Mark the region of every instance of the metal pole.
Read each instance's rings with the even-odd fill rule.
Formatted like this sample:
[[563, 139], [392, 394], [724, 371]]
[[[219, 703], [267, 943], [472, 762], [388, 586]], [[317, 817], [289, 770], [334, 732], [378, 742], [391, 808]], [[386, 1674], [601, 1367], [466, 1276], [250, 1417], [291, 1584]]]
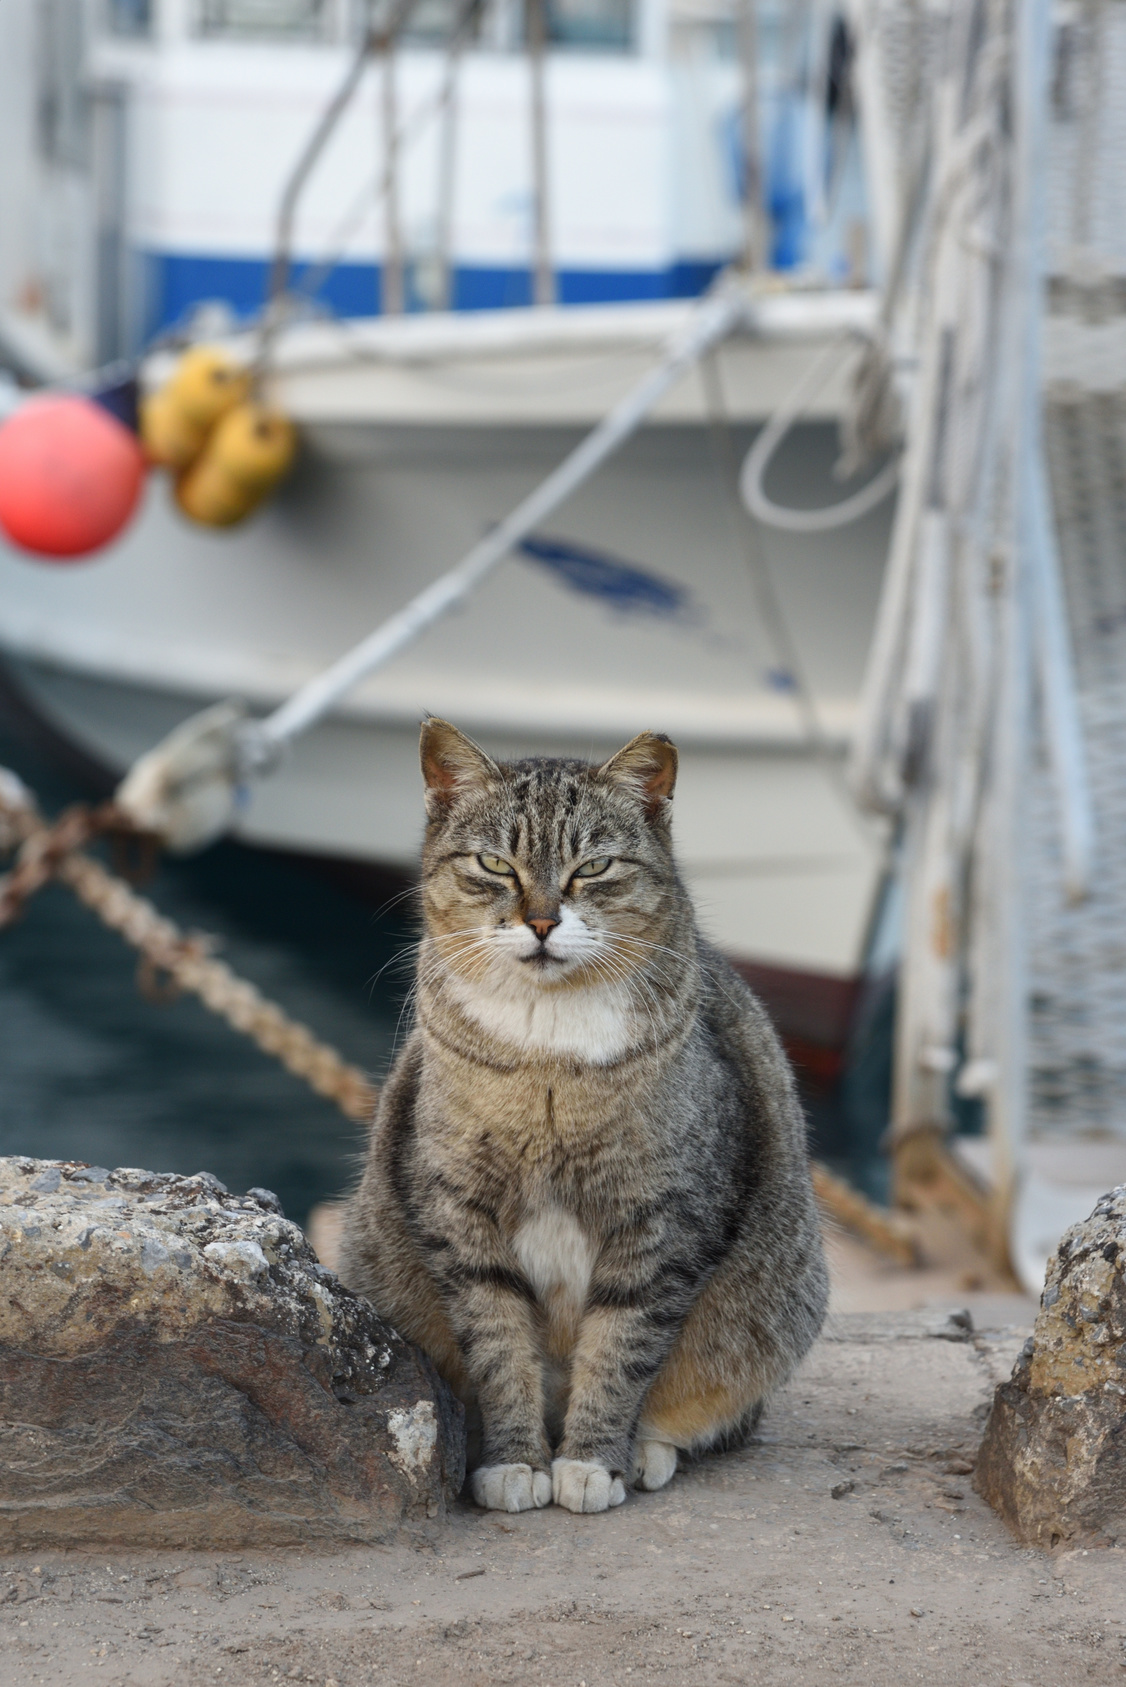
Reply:
[[384, 158], [384, 182], [383, 187], [385, 243], [380, 301], [382, 313], [386, 315], [402, 314], [405, 307], [404, 262], [399, 200], [397, 90], [395, 51], [395, 30], [389, 29], [381, 44], [383, 60], [381, 89], [382, 143]]
[[442, 124], [440, 146], [436, 248], [439, 277], [437, 293], [437, 309], [452, 310], [454, 303], [453, 225], [456, 183], [459, 77], [461, 58], [468, 38], [477, 21], [481, 7], [481, 0], [466, 0], [455, 23], [450, 37], [442, 102]]
[[[1024, 345], [1026, 393], [1023, 415], [1027, 483], [1024, 505], [1031, 570], [1035, 665], [1041, 693], [1045, 731], [1054, 774], [1063, 846], [1065, 888], [1069, 901], [1079, 901], [1089, 892], [1093, 870], [1095, 825], [1077, 683], [1070, 643], [1068, 612], [1062, 583], [1043, 434], [1042, 375], [1042, 333], [1046, 306], [1047, 114], [1051, 21], [1036, 0], [1030, 0], [1020, 25], [1021, 83], [1026, 89], [1022, 128], [1027, 249], [1023, 272], [1027, 296]], [[1092, 110], [1101, 111], [1102, 52], [1094, 53], [1096, 86], [1090, 90]], [[1078, 173], [1088, 183], [1093, 177], [1094, 146], [1085, 153], [1089, 166]], [[1105, 6], [1095, 21], [1099, 25], [1105, 20]]]
[[129, 90], [125, 83], [104, 81], [94, 83], [89, 94], [92, 119], [91, 143], [95, 233], [94, 341], [95, 363], [100, 367], [127, 355], [134, 349], [128, 306], [130, 289], [126, 234], [126, 148]]
[[444, 109], [441, 135], [436, 246], [438, 277], [436, 307], [447, 312], [454, 306], [453, 218], [454, 213], [458, 98], [457, 74], [460, 58], [460, 46], [456, 42], [451, 48], [448, 91]]
[[547, 31], [546, 0], [526, 0], [527, 45], [531, 84], [531, 122], [533, 201], [533, 303], [538, 306], [550, 306], [556, 303], [555, 278], [551, 261], [545, 77], [545, 60]]
[[[1036, 554], [1045, 541], [1046, 501], [1036, 482], [1045, 471], [1040, 452], [1039, 314], [1042, 306], [1037, 244], [1048, 86], [1048, 59], [1051, 24], [1049, 0], [1028, 0], [1016, 9], [1011, 72], [1013, 125], [1013, 229], [1010, 241], [1007, 311], [1012, 369], [1009, 459], [1009, 551], [1000, 607], [1002, 673], [999, 699], [994, 802], [997, 806], [993, 869], [993, 931], [999, 988], [996, 1012], [997, 1082], [990, 1098], [989, 1125], [998, 1249], [1019, 1264], [1015, 1222], [1027, 1160], [1029, 1000], [1027, 913], [1022, 880], [1026, 852], [1023, 821], [1030, 760], [1031, 615], [1059, 609], [1044, 590], [1045, 558]], [[1041, 575], [1040, 602], [1036, 601], [1037, 572]]]
[[744, 227], [744, 266], [751, 273], [766, 268], [768, 252], [769, 220], [764, 203], [758, 89], [758, 35], [757, 0], [742, 0], [738, 13], [737, 31], [739, 55], [743, 85], [741, 132], [745, 176]]
[[[849, 0], [846, 13], [853, 38], [858, 124], [864, 150], [866, 191], [868, 198], [876, 278], [885, 291], [890, 291], [894, 257], [905, 219], [912, 214], [908, 201], [918, 196], [907, 188], [916, 188], [908, 162], [897, 158], [892, 120], [888, 108], [883, 70], [884, 39], [881, 30], [882, 13], [873, 0]], [[915, 134], [925, 128], [916, 114]], [[922, 151], [918, 140], [914, 151]]]

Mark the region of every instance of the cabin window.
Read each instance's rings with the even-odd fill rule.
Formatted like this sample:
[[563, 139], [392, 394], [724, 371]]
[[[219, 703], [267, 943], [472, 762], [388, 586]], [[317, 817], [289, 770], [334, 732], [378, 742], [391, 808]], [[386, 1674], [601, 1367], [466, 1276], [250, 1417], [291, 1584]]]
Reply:
[[[634, 0], [545, 0], [548, 42], [555, 48], [608, 52], [628, 52], [634, 43]], [[469, 40], [477, 46], [493, 50], [523, 52], [527, 36], [526, 0], [483, 0], [468, 30]], [[448, 41], [458, 21], [465, 13], [464, 0], [417, 0], [399, 37], [403, 42], [440, 46]], [[377, 29], [393, 11], [391, 0], [380, 0], [373, 13]]]
[[[448, 39], [464, 11], [462, 0], [417, 0], [399, 37], [403, 42], [442, 46]], [[486, 8], [482, 5], [467, 32], [467, 39], [472, 42], [480, 39], [482, 16]], [[386, 22], [393, 9], [385, 4], [375, 6], [373, 20], [377, 29]]]
[[106, 28], [110, 34], [119, 37], [137, 39], [148, 37], [152, 31], [154, 0], [104, 0], [103, 13]]
[[633, 44], [633, 0], [547, 0], [547, 23], [549, 41], [558, 47], [619, 52], [629, 51]]
[[275, 39], [322, 39], [335, 33], [337, 7], [332, 0], [196, 0], [195, 33], [208, 37]]
[[[350, 36], [356, 39], [367, 8], [356, 0], [193, 0], [194, 34], [210, 38], [334, 40]], [[621, 53], [633, 49], [635, 32], [635, 0], [545, 0], [548, 41], [554, 48]], [[523, 51], [526, 38], [526, 0], [483, 0], [467, 31], [468, 43], [503, 51]], [[405, 44], [441, 46], [449, 40], [459, 18], [465, 16], [464, 0], [416, 0], [398, 37]], [[154, 0], [105, 0], [114, 34], [146, 34]], [[377, 0], [370, 14], [377, 30], [398, 9], [392, 0]]]

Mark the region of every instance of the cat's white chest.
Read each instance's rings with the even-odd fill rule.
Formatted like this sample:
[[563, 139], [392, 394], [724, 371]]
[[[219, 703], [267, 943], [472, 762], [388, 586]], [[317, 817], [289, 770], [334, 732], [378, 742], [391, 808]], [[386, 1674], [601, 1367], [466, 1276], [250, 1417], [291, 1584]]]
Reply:
[[597, 1066], [619, 1060], [633, 1045], [636, 1033], [630, 1016], [626, 1013], [620, 991], [607, 987], [555, 992], [541, 991], [505, 982], [481, 985], [454, 978], [451, 985], [462, 1009], [492, 1036], [524, 1053], [541, 1053], [577, 1057]]
[[523, 1222], [513, 1238], [513, 1248], [521, 1267], [542, 1302], [560, 1291], [575, 1307], [581, 1308], [586, 1302], [594, 1256], [590, 1241], [574, 1216], [555, 1205], [541, 1209]]

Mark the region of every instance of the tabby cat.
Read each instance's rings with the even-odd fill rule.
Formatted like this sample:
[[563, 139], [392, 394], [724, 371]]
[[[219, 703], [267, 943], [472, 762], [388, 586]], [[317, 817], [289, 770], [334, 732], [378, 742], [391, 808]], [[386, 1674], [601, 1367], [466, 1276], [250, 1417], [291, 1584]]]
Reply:
[[418, 960], [414, 1026], [381, 1094], [362, 1179], [349, 1204], [340, 1275], [427, 1352], [477, 1420], [480, 1449], [469, 1483], [478, 1505], [513, 1512], [555, 1503], [577, 1512], [602, 1511], [625, 1500], [627, 1484], [656, 1490], [675, 1474], [679, 1453], [738, 1445], [755, 1427], [765, 1396], [785, 1380], [815, 1338], [825, 1314], [826, 1276], [809, 1172], [804, 1121], [786, 1060], [761, 1004], [700, 933], [674, 861], [669, 825], [678, 754], [667, 738], [644, 732], [600, 767], [564, 758], [497, 763], [446, 721], [428, 719], [420, 740], [428, 819], [420, 882], [425, 927]]

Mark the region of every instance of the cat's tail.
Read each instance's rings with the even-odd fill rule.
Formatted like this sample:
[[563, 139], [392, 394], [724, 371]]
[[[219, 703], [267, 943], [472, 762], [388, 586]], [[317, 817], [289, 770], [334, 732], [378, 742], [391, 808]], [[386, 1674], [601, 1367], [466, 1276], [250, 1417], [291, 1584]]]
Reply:
[[682, 1450], [681, 1458], [691, 1460], [741, 1450], [753, 1439], [764, 1411], [765, 1401], [760, 1399], [748, 1407], [735, 1421], [716, 1428], [694, 1442], [690, 1448]]

